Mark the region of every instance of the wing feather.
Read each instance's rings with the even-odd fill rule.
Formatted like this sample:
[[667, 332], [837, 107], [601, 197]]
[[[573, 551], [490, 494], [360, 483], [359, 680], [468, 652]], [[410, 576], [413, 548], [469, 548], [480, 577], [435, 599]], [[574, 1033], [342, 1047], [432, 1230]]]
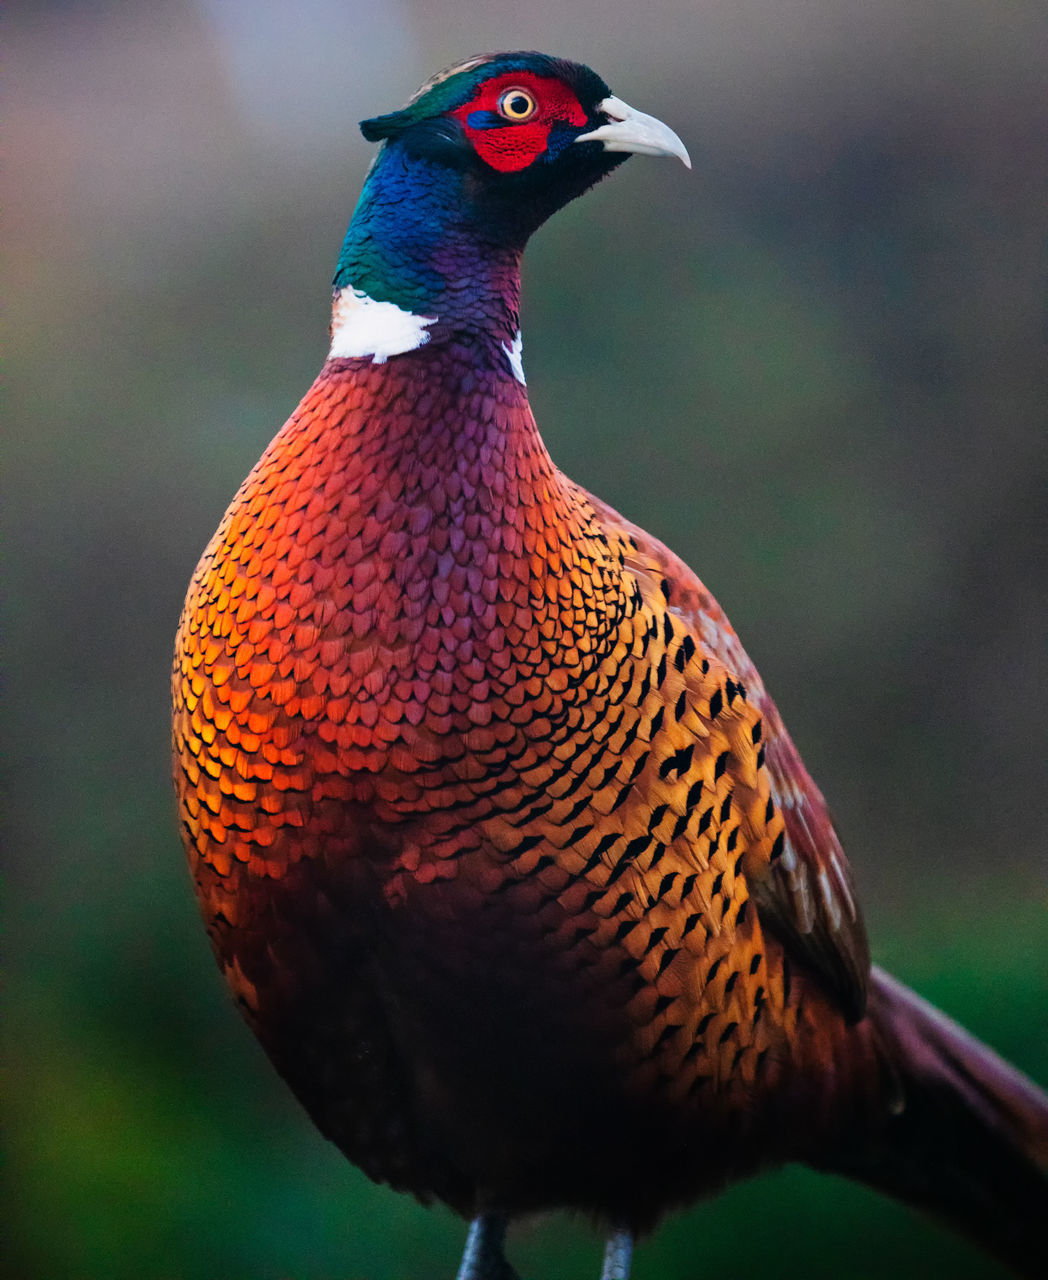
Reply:
[[840, 1001], [849, 1018], [860, 1019], [865, 1009], [870, 963], [867, 935], [854, 890], [851, 871], [824, 798], [807, 771], [771, 697], [720, 606], [686, 564], [655, 539], [594, 499], [602, 519], [628, 542], [626, 564], [649, 599], [657, 598], [688, 627], [708, 657], [722, 665], [731, 679], [745, 688], [748, 703], [759, 712], [763, 767], [767, 772], [771, 799], [785, 821], [784, 843], [774, 858], [749, 858], [743, 866], [762, 922], [788, 944], [795, 957], [805, 960]]

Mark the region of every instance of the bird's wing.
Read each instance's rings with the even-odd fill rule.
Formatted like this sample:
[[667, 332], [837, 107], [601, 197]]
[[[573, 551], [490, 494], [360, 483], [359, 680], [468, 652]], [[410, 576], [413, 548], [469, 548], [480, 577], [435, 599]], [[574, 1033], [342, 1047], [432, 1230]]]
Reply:
[[756, 669], [719, 605], [687, 565], [649, 534], [629, 523], [606, 505], [593, 500], [603, 521], [627, 540], [626, 567], [637, 577], [643, 596], [659, 602], [686, 625], [707, 658], [723, 667], [728, 677], [745, 690], [747, 703], [759, 714], [758, 729], [772, 800], [784, 819], [784, 844], [775, 857], [749, 857], [744, 865], [750, 889], [763, 925], [778, 934], [794, 955], [807, 961], [841, 1002], [848, 1016], [857, 1020], [864, 1013], [870, 964], [867, 936], [853, 889], [852, 874], [823, 797], [808, 773]]

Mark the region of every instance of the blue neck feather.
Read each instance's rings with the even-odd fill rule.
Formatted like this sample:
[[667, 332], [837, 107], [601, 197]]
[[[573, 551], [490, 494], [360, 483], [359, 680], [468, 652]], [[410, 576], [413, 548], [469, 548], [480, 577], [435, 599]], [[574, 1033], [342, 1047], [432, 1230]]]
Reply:
[[342, 248], [333, 282], [336, 289], [352, 286], [379, 301], [388, 301], [417, 315], [436, 316], [441, 324], [465, 336], [482, 336], [509, 343], [519, 328], [520, 248], [497, 242], [497, 236], [485, 232], [467, 194], [468, 178], [463, 172], [410, 152], [393, 141], [385, 143], [367, 177]]

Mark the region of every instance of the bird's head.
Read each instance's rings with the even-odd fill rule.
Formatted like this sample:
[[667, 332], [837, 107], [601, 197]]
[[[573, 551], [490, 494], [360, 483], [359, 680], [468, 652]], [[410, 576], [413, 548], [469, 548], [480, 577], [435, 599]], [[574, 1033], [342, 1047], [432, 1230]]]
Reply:
[[[364, 136], [383, 145], [370, 169], [341, 253], [335, 276], [332, 356], [369, 356], [375, 360], [416, 348], [442, 332], [487, 334], [498, 351], [517, 338], [520, 254], [531, 233], [551, 214], [597, 182], [632, 153], [674, 156], [690, 164], [682, 142], [667, 126], [614, 98], [605, 82], [586, 66], [528, 51], [478, 56], [433, 77], [400, 110], [362, 122]], [[373, 302], [393, 305], [376, 313]]]
[[534, 52], [514, 52], [477, 56], [433, 76], [400, 110], [361, 122], [364, 136], [462, 175], [457, 197], [512, 235], [525, 237], [551, 213], [593, 185], [632, 153], [675, 156], [691, 167], [683, 142], [663, 122], [633, 109], [612, 94], [606, 83], [586, 66]]

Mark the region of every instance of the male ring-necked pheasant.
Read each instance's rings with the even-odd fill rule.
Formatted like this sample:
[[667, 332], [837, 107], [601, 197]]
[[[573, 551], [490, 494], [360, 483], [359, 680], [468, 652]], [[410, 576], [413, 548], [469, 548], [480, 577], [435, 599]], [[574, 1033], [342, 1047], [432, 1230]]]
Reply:
[[1048, 1098], [990, 1051], [871, 964], [847, 865], [823, 801], [725, 615], [686, 564], [558, 471], [540, 439], [525, 392], [518, 321], [520, 256], [530, 233], [634, 153], [688, 157], [664, 124], [625, 105], [589, 68], [533, 53], [480, 56], [435, 77], [401, 110], [363, 122], [364, 137], [381, 142], [337, 264], [330, 355], [312, 387], [240, 489], [195, 572], [179, 630], [174, 675], [175, 770], [185, 842], [213, 947], [239, 1004], [270, 1057], [322, 1131], [371, 1177], [474, 1218], [461, 1277], [509, 1276], [501, 1235], [507, 1218], [552, 1207], [584, 1210], [610, 1227], [604, 1280], [627, 1276], [631, 1239], [667, 1210], [769, 1165], [794, 1159], [857, 1177], [944, 1217], [1019, 1270], [1048, 1276]]

